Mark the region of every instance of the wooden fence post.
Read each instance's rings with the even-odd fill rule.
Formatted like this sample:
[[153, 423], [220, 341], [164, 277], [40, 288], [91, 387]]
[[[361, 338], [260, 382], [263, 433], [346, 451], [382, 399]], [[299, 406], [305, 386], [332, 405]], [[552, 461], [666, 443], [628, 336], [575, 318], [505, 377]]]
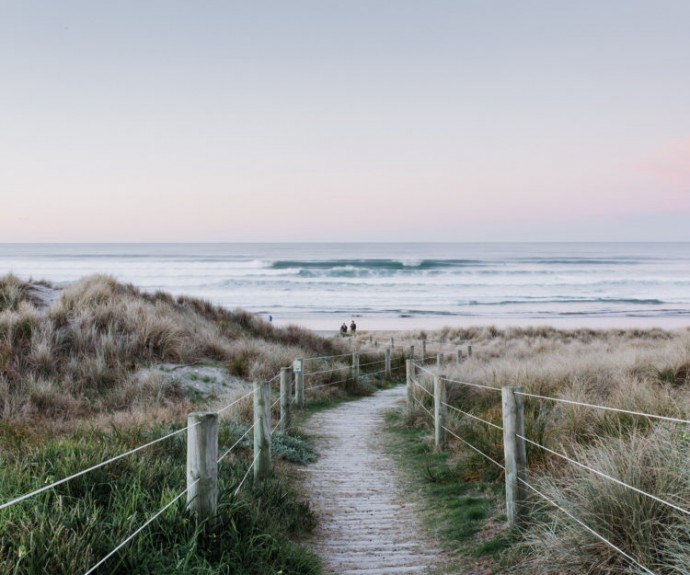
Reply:
[[445, 380], [445, 375], [436, 375], [434, 378], [434, 411], [435, 433], [435, 444], [436, 450], [442, 450], [446, 448], [447, 442], [447, 404]]
[[437, 369], [441, 369], [443, 361], [443, 355], [444, 354], [440, 353], [438, 354], [437, 355]]
[[391, 362], [391, 348], [385, 349], [384, 362], [385, 377], [389, 379], [392, 377]]
[[457, 350], [456, 361], [456, 362], [459, 366], [462, 362], [462, 351], [459, 347]]
[[359, 373], [359, 352], [353, 352], [352, 357], [352, 377], [356, 385], [358, 383]]
[[295, 402], [298, 407], [304, 407], [305, 400], [304, 385], [304, 360], [300, 358], [293, 361], [293, 371], [295, 379]]
[[391, 337], [391, 341], [390, 339], [391, 344], [391, 348], [395, 347], [394, 346], [394, 337]]
[[290, 369], [286, 367], [282, 367], [280, 371], [280, 428], [281, 432], [286, 433], [289, 429], [291, 425], [290, 396]]
[[472, 346], [468, 344], [467, 349], [468, 358], [471, 358], [472, 356]]
[[407, 404], [408, 410], [412, 410], [414, 406], [414, 402], [413, 377], [413, 361], [410, 359], [406, 359], [406, 377], [407, 399]]
[[502, 388], [503, 433], [504, 445], [506, 492], [506, 506], [509, 523], [514, 526], [522, 522], [526, 513], [527, 487], [523, 482], [527, 483], [527, 472], [526, 449], [525, 441], [517, 437], [518, 434], [524, 437], [524, 397], [516, 393], [523, 393], [523, 387], [517, 387], [507, 386]]
[[409, 359], [414, 360], [414, 352], [415, 348], [413, 344], [409, 348]]
[[421, 340], [422, 349], [421, 358], [421, 364], [424, 365], [426, 358], [426, 340], [422, 339], [424, 340]]
[[218, 445], [218, 413], [195, 412], [188, 415], [187, 447], [187, 510], [201, 519], [205, 519], [215, 516], [217, 511], [218, 488], [217, 473]]
[[267, 408], [270, 409], [270, 387], [268, 382], [259, 382], [255, 381], [253, 385], [254, 397], [254, 477], [255, 481], [260, 481], [269, 475], [271, 470], [270, 447], [270, 437], [271, 433], [270, 424], [270, 420], [267, 416]]

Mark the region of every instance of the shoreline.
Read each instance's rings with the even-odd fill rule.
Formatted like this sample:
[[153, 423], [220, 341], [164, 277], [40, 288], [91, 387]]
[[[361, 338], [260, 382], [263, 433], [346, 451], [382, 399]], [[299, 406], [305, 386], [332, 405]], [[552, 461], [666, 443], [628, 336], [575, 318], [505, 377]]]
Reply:
[[[359, 333], [383, 332], [402, 332], [419, 330], [438, 331], [445, 328], [454, 329], [465, 329], [474, 327], [519, 328], [547, 327], [559, 330], [573, 330], [582, 329], [605, 330], [613, 329], [634, 330], [643, 330], [660, 329], [666, 331], [690, 330], [690, 318], [682, 317], [630, 317], [616, 318], [588, 317], [566, 318], [492, 318], [454, 319], [441, 317], [433, 318], [377, 318], [355, 317]], [[321, 335], [338, 335], [340, 326], [344, 320], [336, 316], [330, 319], [320, 318], [302, 318], [286, 319], [274, 318], [273, 323], [276, 327], [284, 327], [294, 325], [313, 331]]]

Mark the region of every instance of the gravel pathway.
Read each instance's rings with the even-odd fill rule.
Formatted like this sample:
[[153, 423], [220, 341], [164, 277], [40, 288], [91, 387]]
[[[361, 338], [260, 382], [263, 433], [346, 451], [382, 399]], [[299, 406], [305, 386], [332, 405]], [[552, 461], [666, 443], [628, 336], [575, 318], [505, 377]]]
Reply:
[[317, 437], [318, 461], [304, 469], [303, 484], [321, 524], [309, 544], [322, 559], [327, 574], [423, 574], [440, 569], [443, 553], [433, 542], [424, 539], [414, 504], [401, 490], [401, 483], [396, 477], [395, 461], [385, 453], [381, 443], [381, 432], [384, 412], [404, 399], [405, 387], [397, 387], [358, 401], [345, 403], [334, 409], [314, 414], [302, 428]]

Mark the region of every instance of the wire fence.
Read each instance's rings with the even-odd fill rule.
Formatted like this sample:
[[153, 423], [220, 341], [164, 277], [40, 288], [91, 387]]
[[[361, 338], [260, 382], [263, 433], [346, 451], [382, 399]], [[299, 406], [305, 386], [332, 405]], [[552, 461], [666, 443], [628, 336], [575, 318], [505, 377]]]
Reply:
[[[386, 373], [387, 369], [370, 369], [386, 363], [385, 358], [376, 358], [357, 365], [357, 374], [352, 373], [355, 360], [355, 356], [351, 353], [301, 359], [303, 366], [309, 362], [325, 361], [341, 363], [330, 368], [314, 371], [306, 371], [305, 377], [316, 378], [338, 373], [349, 372], [347, 377], [307, 387], [307, 392], [347, 383], [355, 377], [374, 377]], [[182, 434], [186, 433], [200, 425], [198, 421], [158, 438], [49, 484], [0, 504], [0, 511], [11, 507], [112, 463]], [[83, 574], [88, 575], [96, 571], [119, 552], [166, 511], [187, 494], [199, 483], [200, 478], [189, 484], [162, 507], [154, 513], [139, 527], [129, 535]], [[248, 427], [217, 459], [218, 466], [251, 435], [249, 434], [256, 433], [256, 419], [254, 424]], [[226, 414], [253, 396], [256, 392], [252, 390], [234, 399], [229, 403], [215, 410], [216, 417]], [[237, 496], [257, 463], [259, 454], [255, 453], [251, 463], [248, 467], [233, 493]], [[398, 362], [394, 367], [391, 363], [390, 373], [404, 369], [404, 363]], [[265, 383], [269, 387], [281, 377], [280, 372]], [[282, 412], [281, 417], [271, 430], [271, 434], [276, 432], [283, 418]], [[269, 406], [269, 414], [281, 401], [280, 397]], [[341, 362], [348, 356], [353, 358], [352, 366]], [[373, 353], [366, 356], [371, 357]], [[292, 385], [294, 391], [294, 381]]]
[[[657, 421], [685, 425], [690, 424], [688, 419], [609, 406], [526, 392], [519, 388], [501, 388], [477, 382], [471, 382], [441, 377], [436, 372], [412, 361], [411, 369], [408, 373], [408, 386], [412, 386], [412, 392], [408, 392], [408, 401], [412, 402], [411, 407], [421, 408], [429, 417], [433, 425], [439, 426], [439, 417], [438, 410], [433, 413], [424, 405], [425, 400], [437, 403], [453, 413], [500, 431], [506, 435], [504, 427], [436, 397], [436, 387], [433, 394], [424, 383], [420, 381], [418, 375], [438, 378], [448, 386], [468, 386], [483, 390], [505, 394], [505, 389], [510, 389], [514, 396], [538, 401], [559, 403], [577, 406], [588, 409], [605, 411], [630, 416], [642, 417]], [[690, 509], [679, 502], [669, 500], [671, 494], [655, 494], [640, 486], [633, 485], [564, 453], [544, 445], [526, 436], [524, 432], [516, 431], [514, 437], [535, 448], [543, 451], [558, 460], [581, 469], [615, 485], [690, 517]], [[514, 479], [525, 489], [557, 509], [633, 566], [651, 575], [658, 575], [636, 557], [633, 552], [626, 551], [559, 504], [527, 481], [525, 468], [524, 477], [519, 472]], [[461, 436], [458, 432], [442, 422], [441, 427], [444, 431], [497, 467], [505, 471], [507, 480], [507, 467]], [[631, 527], [637, 529], [647, 527], [636, 525]], [[640, 473], [640, 481], [645, 480]]]

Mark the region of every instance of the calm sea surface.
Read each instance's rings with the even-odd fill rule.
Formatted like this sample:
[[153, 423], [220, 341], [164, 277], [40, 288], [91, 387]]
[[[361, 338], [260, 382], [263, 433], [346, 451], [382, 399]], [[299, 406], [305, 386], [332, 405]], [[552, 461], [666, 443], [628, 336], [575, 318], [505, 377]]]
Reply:
[[506, 325], [549, 324], [559, 326], [690, 326], [690, 243], [429, 243], [371, 244], [0, 244], [0, 274], [11, 272], [22, 278], [44, 279], [63, 285], [90, 274], [108, 274], [148, 291], [158, 290], [201, 297], [230, 308], [241, 308], [271, 316], [276, 324], [295, 323], [317, 329], [336, 330], [341, 323], [356, 317], [361, 329], [396, 329], [487, 324]]

